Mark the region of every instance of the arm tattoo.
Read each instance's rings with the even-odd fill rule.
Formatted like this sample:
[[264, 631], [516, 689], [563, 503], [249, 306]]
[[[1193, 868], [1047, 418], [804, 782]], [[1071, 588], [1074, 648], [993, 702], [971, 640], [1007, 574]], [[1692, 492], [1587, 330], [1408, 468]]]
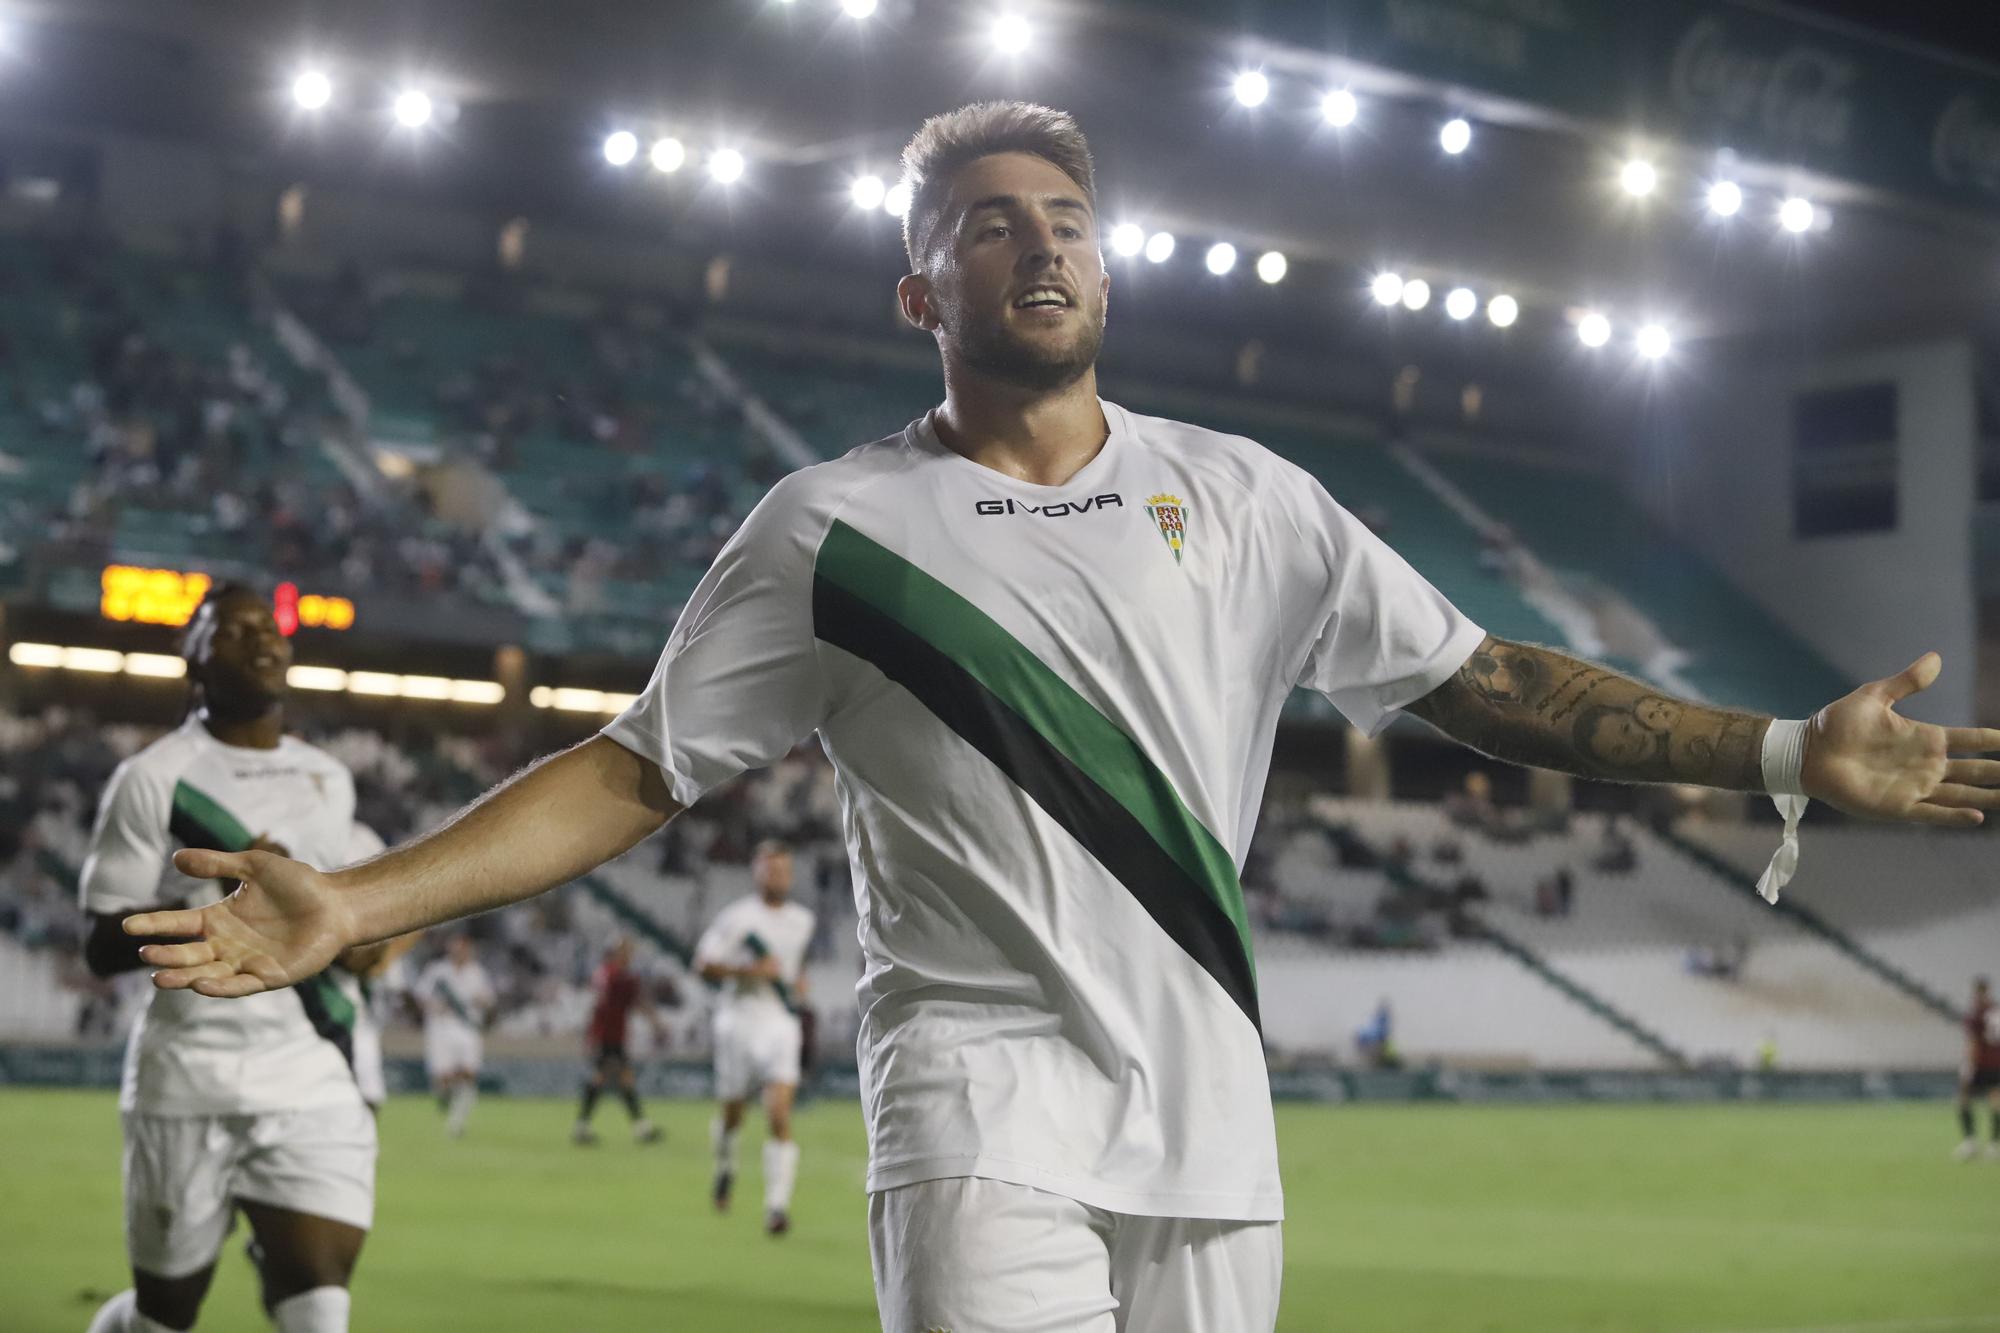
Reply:
[[1454, 676], [1409, 709], [1467, 746], [1499, 759], [1606, 780], [1643, 783], [1685, 783], [1745, 791], [1762, 791], [1761, 741], [1770, 720], [1760, 715], [1711, 707], [1660, 694], [1647, 685], [1551, 649], [1488, 637]]

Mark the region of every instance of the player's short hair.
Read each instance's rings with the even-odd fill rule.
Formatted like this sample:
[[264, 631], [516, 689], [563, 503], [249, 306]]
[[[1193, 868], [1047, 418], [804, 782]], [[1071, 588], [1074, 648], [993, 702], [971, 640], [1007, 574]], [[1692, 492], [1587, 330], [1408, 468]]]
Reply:
[[1041, 105], [1016, 101], [996, 101], [971, 104], [928, 119], [901, 153], [902, 180], [912, 195], [903, 219], [903, 238], [912, 271], [918, 270], [941, 215], [952, 177], [958, 169], [980, 158], [999, 153], [1018, 152], [1040, 157], [1062, 170], [1079, 188], [1094, 211], [1095, 207], [1094, 166], [1085, 136], [1072, 115]]
[[192, 664], [196, 652], [200, 649], [204, 629], [203, 618], [227, 601], [237, 597], [251, 597], [261, 603], [264, 599], [264, 593], [253, 584], [246, 583], [239, 579], [225, 579], [218, 583], [211, 583], [188, 615], [187, 624], [181, 626], [180, 651], [182, 657]]

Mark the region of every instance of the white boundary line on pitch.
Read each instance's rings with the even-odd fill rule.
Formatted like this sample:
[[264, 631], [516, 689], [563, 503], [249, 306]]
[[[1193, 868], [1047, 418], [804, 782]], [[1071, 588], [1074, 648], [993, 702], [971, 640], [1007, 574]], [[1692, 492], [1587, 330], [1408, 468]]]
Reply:
[[1947, 1316], [1848, 1324], [1724, 1330], [1715, 1333], [1981, 1333], [1985, 1330], [2000, 1330], [2000, 1316]]

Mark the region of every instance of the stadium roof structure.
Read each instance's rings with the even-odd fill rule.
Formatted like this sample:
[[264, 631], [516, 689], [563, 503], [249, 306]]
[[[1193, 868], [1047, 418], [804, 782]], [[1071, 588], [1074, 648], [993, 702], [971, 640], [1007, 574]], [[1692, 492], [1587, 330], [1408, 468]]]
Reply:
[[[555, 217], [695, 244], [766, 247], [890, 270], [901, 263], [892, 219], [856, 216], [845, 188], [862, 171], [894, 178], [895, 152], [924, 116], [978, 98], [1021, 96], [1074, 110], [1098, 152], [1103, 218], [1176, 233], [1183, 243], [1170, 272], [1130, 260], [1126, 282], [1224, 327], [1368, 319], [1367, 279], [1379, 269], [1520, 299], [1523, 331], [1602, 308], [1626, 330], [1647, 317], [1671, 321], [1678, 339], [1765, 337], [1791, 342], [1978, 330], [1992, 315], [2000, 216], [2000, 70], [1783, 9], [1724, 0], [1664, 0], [1644, 6], [1416, 0], [1262, 6], [1253, 20], [1196, 0], [1084, 0], [1013, 5], [886, 0], [865, 20], [831, 0], [601, 0], [583, 7], [535, 0], [359, 0], [334, 7], [276, 0], [65, 0], [21, 5], [0, 110], [7, 123], [80, 124], [211, 141], [272, 178], [347, 179], [453, 200], [499, 216]], [[623, 128], [741, 149], [751, 166], [739, 190], [669, 189], [603, 161], [604, 135]], [[397, 85], [420, 83], [457, 115], [417, 150], [394, 142], [383, 107]], [[1220, 239], [1248, 258], [1274, 248], [1290, 258], [1287, 281], [1263, 292], [1244, 262], [1225, 280], [1201, 271], [1200, 253]], [[306, 127], [284, 102], [286, 81], [307, 60], [322, 62], [339, 92], [322, 123]], [[1034, 23], [1035, 38], [1016, 56], [998, 54], [988, 24], [1005, 9]], [[1658, 187], [1641, 200], [1619, 190], [1621, 164], [1636, 154], [1655, 166]], [[1710, 216], [1702, 194], [1725, 175], [1748, 194], [1737, 217]], [[1796, 235], [1775, 224], [1781, 198], [1812, 199], [1817, 223]], [[1351, 126], [1328, 125], [1318, 99], [1342, 87], [1361, 100]], [[1269, 100], [1241, 106], [1231, 81], [1246, 68], [1267, 74]], [[1469, 152], [1442, 152], [1437, 127], [1457, 115], [1474, 127]]]

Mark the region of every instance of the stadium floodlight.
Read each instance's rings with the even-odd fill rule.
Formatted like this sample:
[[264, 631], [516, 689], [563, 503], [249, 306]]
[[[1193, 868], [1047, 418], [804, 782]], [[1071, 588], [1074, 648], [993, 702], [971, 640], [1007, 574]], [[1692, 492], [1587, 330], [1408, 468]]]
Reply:
[[287, 669], [286, 681], [289, 688], [319, 691], [339, 691], [345, 689], [347, 682], [347, 672], [337, 668], [307, 665], [292, 665]]
[[649, 162], [656, 171], [668, 174], [678, 171], [685, 163], [687, 156], [685, 145], [679, 140], [670, 136], [660, 138], [653, 143], [649, 152]]
[[1245, 107], [1257, 107], [1267, 100], [1270, 90], [1268, 77], [1260, 70], [1246, 70], [1237, 74], [1233, 81], [1232, 90], [1238, 103]]
[[1597, 311], [1590, 311], [1583, 314], [1576, 326], [1578, 338], [1586, 347], [1595, 349], [1607, 345], [1612, 333], [1612, 327], [1607, 317]]
[[9, 661], [18, 666], [53, 668], [62, 666], [63, 650], [62, 646], [35, 642], [16, 642], [9, 647]]
[[892, 217], [901, 218], [908, 212], [912, 201], [912, 190], [907, 182], [900, 181], [886, 189], [882, 205], [884, 211]]
[[1476, 294], [1469, 288], [1461, 286], [1453, 289], [1447, 294], [1444, 304], [1444, 310], [1451, 319], [1462, 322], [1476, 312], [1478, 305]]
[[637, 136], [628, 130], [618, 130], [607, 136], [602, 145], [602, 151], [606, 162], [615, 167], [623, 168], [633, 162], [637, 155], [639, 144]]
[[1358, 100], [1350, 90], [1342, 88], [1329, 91], [1321, 99], [1321, 112], [1324, 120], [1329, 124], [1336, 127], [1350, 126], [1358, 117]]
[[1707, 209], [1714, 215], [1721, 217], [1733, 216], [1739, 212], [1744, 201], [1742, 188], [1734, 180], [1722, 179], [1711, 183], [1706, 194]]
[[1778, 220], [1783, 229], [1794, 234], [1802, 234], [1813, 227], [1816, 210], [1811, 201], [1801, 196], [1790, 196], [1783, 200], [1778, 211]]
[[1017, 14], [1006, 13], [998, 16], [993, 22], [991, 36], [995, 49], [1003, 55], [1012, 56], [1023, 54], [1032, 42], [1033, 32], [1026, 19]]
[[1419, 278], [1409, 280], [1403, 283], [1401, 291], [1401, 301], [1405, 308], [1413, 312], [1426, 308], [1431, 296], [1431, 288], [1427, 281]]
[[1463, 153], [1469, 146], [1472, 136], [1472, 130], [1468, 121], [1461, 117], [1455, 117], [1444, 124], [1440, 129], [1439, 138], [1440, 145], [1446, 154], [1455, 155]]
[[1487, 309], [1488, 318], [1495, 327], [1502, 328], [1510, 327], [1517, 321], [1520, 310], [1518, 301], [1510, 295], [1504, 293], [1495, 296], [1488, 302]]
[[1235, 266], [1237, 259], [1236, 247], [1227, 242], [1217, 242], [1208, 249], [1205, 256], [1205, 264], [1209, 272], [1218, 276], [1229, 273]]
[[406, 674], [400, 677], [399, 690], [401, 697], [413, 699], [443, 701], [451, 698], [453, 682], [450, 678], [425, 675]]
[[450, 682], [450, 698], [452, 702], [476, 704], [499, 704], [505, 700], [505, 688], [500, 682], [468, 679], [457, 679]]
[[599, 712], [604, 710], [604, 692], [595, 689], [568, 687], [555, 687], [550, 698], [551, 705], [558, 710], [584, 712]]
[[708, 170], [711, 178], [720, 183], [729, 184], [739, 180], [744, 173], [746, 165], [743, 155], [735, 149], [724, 148], [716, 151], [709, 157]]
[[430, 95], [418, 89], [406, 89], [396, 96], [392, 105], [392, 111], [397, 123], [410, 130], [420, 128], [430, 121], [434, 112], [434, 105]]
[[1639, 329], [1635, 338], [1635, 348], [1641, 356], [1650, 360], [1657, 360], [1663, 358], [1670, 352], [1672, 344], [1671, 334], [1660, 324], [1648, 324]]
[[67, 670], [94, 673], [116, 673], [122, 671], [124, 666], [124, 654], [120, 651], [88, 647], [68, 647], [63, 650], [62, 666]]
[[183, 678], [186, 671], [186, 661], [177, 655], [134, 652], [125, 653], [123, 668], [128, 675], [165, 679]]
[[1375, 275], [1370, 284], [1370, 291], [1375, 301], [1382, 306], [1391, 307], [1399, 303], [1402, 298], [1404, 287], [1404, 282], [1400, 275], [1393, 272], [1383, 272]]
[[866, 211], [872, 211], [882, 206], [888, 188], [880, 177], [872, 174], [865, 174], [850, 182], [850, 199], [853, 207]]
[[347, 672], [345, 689], [348, 693], [369, 696], [394, 697], [400, 694], [402, 689], [402, 678], [400, 674], [368, 671]]
[[1619, 179], [1621, 187], [1628, 195], [1642, 197], [1652, 194], [1658, 183], [1658, 172], [1652, 162], [1636, 158], [1625, 162], [1621, 169]]
[[1110, 234], [1110, 241], [1113, 251], [1120, 256], [1129, 257], [1139, 254], [1145, 245], [1146, 235], [1142, 226], [1128, 222], [1115, 225]]
[[304, 110], [313, 111], [322, 109], [330, 103], [333, 89], [331, 79], [324, 71], [314, 68], [309, 68], [299, 72], [291, 84], [291, 94], [295, 105]]
[[1173, 253], [1175, 246], [1175, 238], [1169, 231], [1154, 232], [1147, 240], [1143, 252], [1144, 256], [1148, 261], [1156, 264], [1165, 262]]
[[841, 7], [844, 13], [855, 19], [865, 19], [874, 14], [878, 6], [878, 0], [841, 0]]
[[1265, 252], [1259, 257], [1255, 270], [1258, 278], [1267, 284], [1276, 284], [1284, 278], [1288, 270], [1288, 260], [1282, 252], [1275, 250]]

